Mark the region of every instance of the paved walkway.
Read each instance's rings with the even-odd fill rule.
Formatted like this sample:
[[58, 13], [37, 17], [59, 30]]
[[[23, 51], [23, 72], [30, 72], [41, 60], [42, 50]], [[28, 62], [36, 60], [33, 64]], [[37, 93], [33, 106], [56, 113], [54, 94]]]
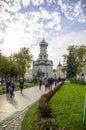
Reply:
[[[8, 93], [8, 95], [4, 94], [5, 95], [0, 95], [0, 130], [20, 130], [20, 128], [21, 124], [20, 126], [21, 120], [22, 120], [24, 115], [25, 115], [25, 113], [31, 105], [32, 104], [39, 99], [42, 94], [48, 92], [44, 90], [46, 89], [44, 87], [43, 85], [41, 90], [40, 91], [38, 86], [35, 87], [34, 87], [26, 89], [23, 90], [23, 94], [21, 96], [20, 91], [15, 91], [15, 95], [14, 98], [10, 98], [9, 95]], [[13, 124], [15, 125], [12, 125]]]

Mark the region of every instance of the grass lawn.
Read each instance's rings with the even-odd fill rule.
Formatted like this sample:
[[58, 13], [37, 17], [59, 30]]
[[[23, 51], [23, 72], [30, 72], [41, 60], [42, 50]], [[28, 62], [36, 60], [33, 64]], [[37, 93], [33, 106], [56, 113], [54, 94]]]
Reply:
[[38, 102], [34, 103], [33, 105], [27, 112], [22, 123], [22, 125], [21, 130], [35, 130], [35, 126], [36, 114], [38, 106]]
[[61, 88], [53, 97], [50, 102], [50, 105], [52, 109], [52, 115], [56, 120], [59, 124], [61, 126], [64, 128], [65, 128], [69, 130], [79, 130], [86, 129], [86, 128], [83, 128], [83, 118], [84, 102], [86, 90], [86, 85], [81, 85], [69, 83], [64, 83], [64, 84]]
[[[52, 109], [52, 117], [55, 118], [59, 125], [60, 126], [64, 128], [66, 129], [64, 130], [86, 130], [86, 129], [85, 125], [83, 128], [83, 118], [84, 102], [86, 90], [86, 85], [81, 85], [70, 83], [66, 82], [68, 83], [64, 83], [63, 85], [52, 98], [50, 101], [50, 106]], [[39, 103], [35, 103], [28, 111], [22, 123], [22, 129], [20, 130], [34, 130], [35, 128], [35, 126], [34, 126], [36, 118], [35, 118], [37, 110], [38, 104]]]

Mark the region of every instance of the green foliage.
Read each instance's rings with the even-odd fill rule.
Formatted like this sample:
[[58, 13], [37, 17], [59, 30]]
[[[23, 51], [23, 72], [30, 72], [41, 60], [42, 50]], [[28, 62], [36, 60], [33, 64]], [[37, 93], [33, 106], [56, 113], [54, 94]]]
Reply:
[[86, 81], [85, 83], [84, 79], [80, 78], [82, 79], [71, 78], [70, 81], [71, 83], [82, 84], [86, 84]]
[[21, 66], [22, 70], [21, 76], [25, 76], [24, 75], [26, 71], [26, 67], [28, 70], [30, 68], [30, 64], [32, 61], [32, 55], [29, 50], [29, 48], [24, 48], [26, 47], [22, 48], [21, 48], [20, 52], [13, 55], [13, 57], [14, 61], [18, 61], [16, 62]]
[[86, 90], [86, 86], [84, 85], [75, 84], [71, 83], [65, 83], [58, 92], [54, 95], [50, 101], [50, 106], [52, 109], [52, 117], [55, 118], [59, 125], [60, 126], [66, 129], [71, 130], [81, 130], [85, 127], [86, 129], [86, 126], [83, 126], [83, 118], [84, 102], [85, 94]]
[[39, 106], [38, 111], [39, 117], [43, 118], [47, 118], [51, 117], [51, 109], [47, 103], [43, 102], [44, 103], [40, 103]]
[[21, 49], [19, 53], [15, 53], [15, 54], [8, 57], [4, 56], [1, 52], [0, 55], [0, 76], [3, 80], [4, 77], [5, 79], [10, 78], [17, 78], [18, 79], [20, 77], [24, 77], [25, 71], [26, 73], [26, 68], [29, 70], [31, 62], [32, 62], [32, 56], [29, 50], [29, 49], [24, 47], [24, 48]]
[[68, 79], [72, 78], [76, 76], [77, 66], [77, 64], [74, 57], [73, 53], [70, 51], [70, 52], [67, 59], [67, 77]]
[[29, 108], [22, 122], [21, 126], [21, 130], [35, 130], [35, 125], [36, 117], [36, 113], [38, 106], [38, 102], [34, 103], [31, 107], [32, 108]]
[[41, 120], [37, 122], [36, 127], [36, 129], [34, 130], [58, 130], [58, 125], [56, 121], [54, 120], [56, 119], [50, 118], [47, 119], [46, 117], [45, 119], [41, 119]]
[[[86, 56], [86, 46], [85, 45], [77, 46], [71, 45], [73, 46], [69, 46], [67, 50], [69, 51], [67, 52], [71, 52], [73, 55], [77, 64], [77, 67], [76, 72], [79, 76], [81, 74], [84, 66], [84, 63], [83, 62]], [[67, 65], [67, 62], [69, 61], [67, 61], [69, 54], [68, 55], [66, 54], [63, 55], [64, 59], [64, 64]], [[72, 62], [71, 60], [71, 64], [72, 66]], [[68, 77], [70, 76], [69, 74]]]
[[43, 72], [39, 69], [36, 74], [36, 76], [34, 76], [34, 79], [38, 81], [40, 77], [44, 76], [45, 75], [44, 72]]
[[0, 87], [0, 94], [2, 94], [6, 92], [6, 88], [4, 87]]
[[[30, 110], [27, 111], [29, 112], [25, 115], [22, 125], [22, 129], [20, 130], [40, 130], [38, 129], [35, 129], [35, 127], [37, 128], [38, 124], [39, 126], [40, 124], [43, 129], [44, 130], [44, 127], [50, 126], [50, 122], [51, 122], [52, 126], [54, 124], [56, 124], [57, 128], [54, 130], [58, 130], [58, 125], [60, 128], [64, 128], [66, 130], [66, 129], [71, 130], [85, 130], [86, 128], [86, 126], [83, 125], [83, 118], [84, 102], [85, 94], [86, 90], [86, 86], [84, 85], [82, 85], [70, 83], [66, 82], [68, 83], [63, 84], [63, 85], [57, 93], [51, 98], [50, 103], [49, 102], [51, 109], [52, 107], [52, 118], [46, 119], [42, 119], [41, 121], [36, 119], [37, 114], [36, 112], [38, 108], [38, 103], [32, 106]], [[37, 122], [36, 126], [35, 126], [35, 122]], [[49, 119], [50, 121], [48, 121]]]
[[68, 49], [69, 53], [71, 51], [74, 55], [74, 56], [79, 64], [82, 65], [84, 58], [85, 60], [86, 54], [86, 46], [85, 45], [77, 46], [76, 46], [72, 45], [74, 46], [69, 46]]

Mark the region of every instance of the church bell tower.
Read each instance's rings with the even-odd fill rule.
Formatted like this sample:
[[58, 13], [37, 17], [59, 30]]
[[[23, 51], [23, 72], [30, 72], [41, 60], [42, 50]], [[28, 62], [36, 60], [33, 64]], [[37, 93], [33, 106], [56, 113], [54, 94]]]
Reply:
[[47, 48], [48, 44], [49, 43], [45, 42], [44, 37], [43, 39], [40, 43], [39, 46], [40, 44], [40, 50], [39, 59], [43, 60], [47, 60], [48, 59]]

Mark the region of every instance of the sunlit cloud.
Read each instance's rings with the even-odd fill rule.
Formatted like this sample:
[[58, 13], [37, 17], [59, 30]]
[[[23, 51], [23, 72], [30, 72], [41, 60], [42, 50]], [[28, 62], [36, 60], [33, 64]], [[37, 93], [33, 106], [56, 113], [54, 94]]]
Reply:
[[[76, 2], [72, 2], [64, 0], [37, 0], [1, 0], [0, 3], [0, 48], [4, 54], [9, 55], [12, 53], [17, 52], [23, 47], [27, 47], [30, 48], [31, 52], [35, 61], [38, 57], [40, 49], [39, 46], [39, 42], [42, 40], [43, 36], [48, 43], [48, 54], [50, 59], [54, 61], [54, 66], [58, 65], [58, 61], [60, 57], [62, 62], [62, 55], [67, 52], [66, 51], [67, 47], [72, 44], [76, 44], [79, 45], [85, 42], [86, 40], [86, 28], [85, 24], [86, 20], [86, 15], [84, 10], [86, 6], [85, 2], [83, 3], [82, 4], [82, 0], [76, 0]], [[78, 31], [73, 29], [75, 28], [77, 24]]]
[[[73, 3], [72, 2], [68, 3], [66, 2], [68, 1], [63, 2], [63, 0], [59, 0], [58, 3], [60, 6], [62, 10], [62, 11], [67, 18], [67, 19], [72, 20], [76, 20], [83, 23], [84, 22], [86, 22], [86, 15], [85, 15], [83, 10], [82, 7], [82, 1], [81, 0], [77, 0], [77, 2]], [[85, 4], [84, 6], [86, 6]]]

